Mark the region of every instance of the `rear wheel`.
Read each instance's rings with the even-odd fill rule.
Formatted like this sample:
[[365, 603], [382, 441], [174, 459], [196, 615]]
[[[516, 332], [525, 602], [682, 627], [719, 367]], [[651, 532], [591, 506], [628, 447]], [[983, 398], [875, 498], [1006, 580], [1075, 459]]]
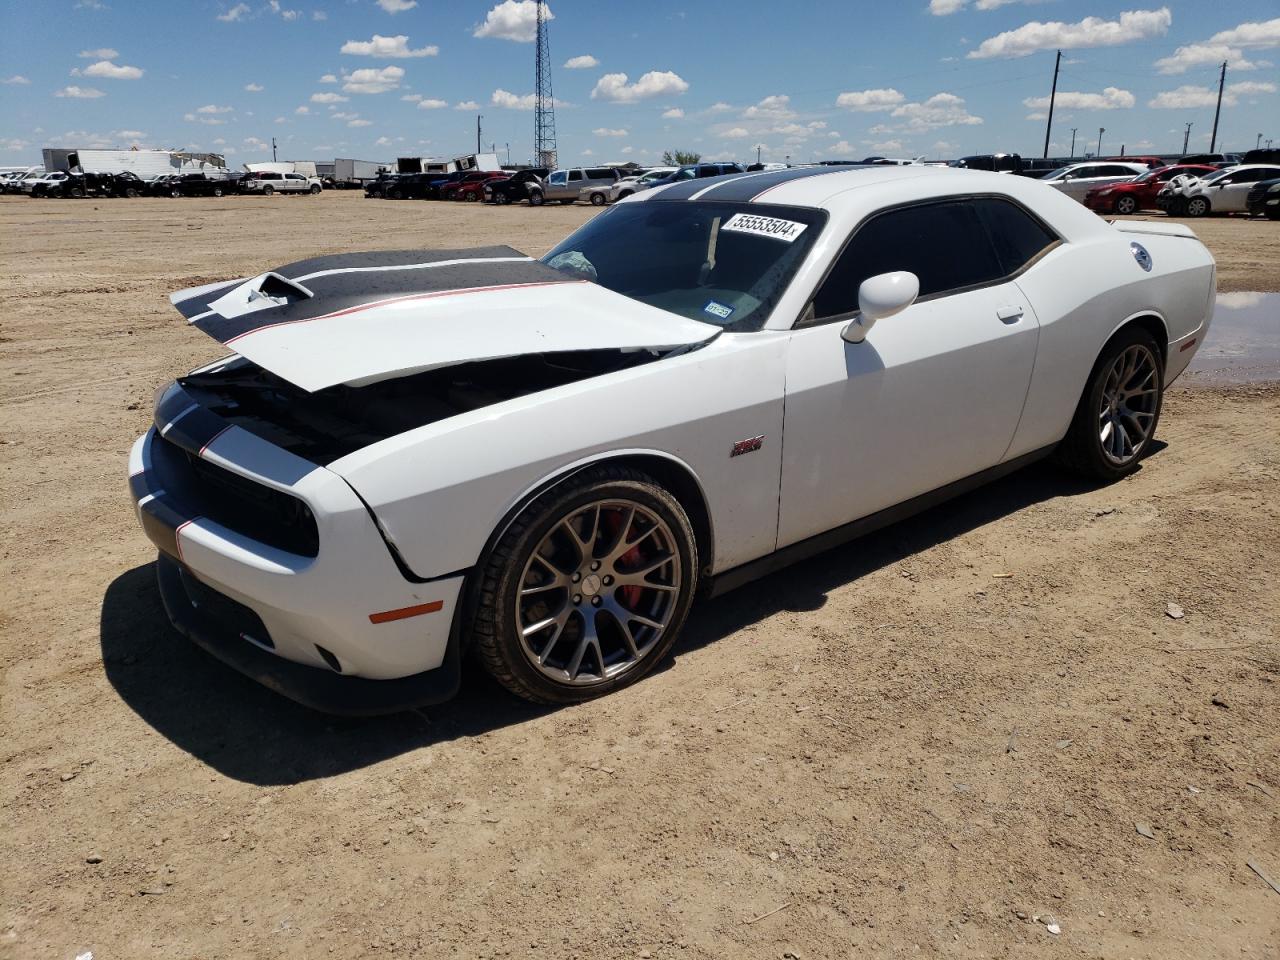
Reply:
[[170, 197], [176, 199], [181, 197], [182, 195], [180, 190], [176, 188], [170, 189]]
[[492, 198], [497, 205], [506, 205], [511, 202], [510, 198], [504, 193], [499, 191], [495, 191]]
[[1185, 205], [1185, 211], [1187, 216], [1195, 218], [1206, 216], [1210, 211], [1210, 204], [1207, 198], [1197, 196], [1189, 199]]
[[478, 201], [479, 197], [478, 193], [472, 192], [468, 192], [465, 196], [466, 202], [474, 202]]
[[1131, 325], [1119, 331], [1105, 347], [1094, 366], [1067, 435], [1056, 453], [1060, 461], [1075, 472], [1105, 482], [1113, 482], [1133, 472], [1153, 440], [1161, 411], [1163, 387], [1163, 362], [1160, 349], [1151, 334], [1140, 327]]
[[320, 185], [316, 184], [312, 184], [309, 191], [313, 196], [320, 193], [322, 189]]
[[219, 198], [223, 196], [223, 189], [220, 187], [214, 187], [212, 191], [212, 197]]
[[126, 189], [124, 193], [125, 197], [132, 199], [136, 198], [140, 195], [138, 189], [131, 187]]
[[84, 198], [85, 192], [83, 188], [76, 186], [78, 187], [72, 187], [69, 191], [69, 195], [73, 198]]
[[1115, 213], [1125, 215], [1133, 214], [1136, 210], [1137, 206], [1135, 199], [1129, 196], [1122, 196], [1115, 201]]
[[470, 628], [477, 652], [488, 671], [511, 692], [536, 702], [561, 704], [584, 701], [633, 683], [651, 671], [671, 648], [685, 620], [696, 587], [698, 556], [692, 528], [680, 502], [647, 475], [617, 466], [590, 468], [532, 501], [504, 533], [480, 567], [472, 598], [475, 610]]

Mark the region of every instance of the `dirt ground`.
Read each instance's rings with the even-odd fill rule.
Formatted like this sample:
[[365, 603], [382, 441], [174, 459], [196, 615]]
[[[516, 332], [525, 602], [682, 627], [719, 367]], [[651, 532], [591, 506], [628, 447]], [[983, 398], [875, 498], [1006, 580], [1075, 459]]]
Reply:
[[[638, 686], [582, 707], [548, 711], [513, 701], [473, 669], [458, 700], [429, 710], [371, 721], [338, 721], [292, 705], [215, 663], [168, 627], [154, 584], [154, 556], [128, 506], [123, 469], [129, 444], [147, 427], [155, 387], [221, 352], [168, 306], [167, 292], [315, 255], [364, 248], [447, 247], [506, 242], [535, 255], [594, 212], [589, 208], [493, 208], [325, 196], [97, 202], [0, 199], [0, 665], [1, 796], [0, 957], [59, 958], [403, 957], [752, 958], [876, 957], [1280, 957], [1280, 897], [1246, 863], [1280, 879], [1280, 387], [1171, 389], [1156, 452], [1122, 485], [1094, 490], [1037, 466], [874, 536], [697, 607], [672, 663]], [[1237, 219], [1196, 222], [1218, 259], [1221, 290], [1280, 290], [1280, 224]]]

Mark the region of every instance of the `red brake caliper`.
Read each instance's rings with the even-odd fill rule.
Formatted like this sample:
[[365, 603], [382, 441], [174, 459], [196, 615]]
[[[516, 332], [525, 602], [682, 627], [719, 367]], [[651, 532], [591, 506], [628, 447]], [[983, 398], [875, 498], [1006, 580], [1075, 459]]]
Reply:
[[[633, 611], [636, 611], [641, 600], [644, 588], [639, 586], [631, 585], [622, 587], [617, 591], [624, 606]], [[615, 563], [615, 571], [618, 567], [633, 568], [641, 561], [643, 555], [641, 546], [637, 545], [620, 556]], [[609, 528], [608, 532], [611, 538], [616, 538], [622, 521], [621, 513], [610, 511], [606, 524]]]

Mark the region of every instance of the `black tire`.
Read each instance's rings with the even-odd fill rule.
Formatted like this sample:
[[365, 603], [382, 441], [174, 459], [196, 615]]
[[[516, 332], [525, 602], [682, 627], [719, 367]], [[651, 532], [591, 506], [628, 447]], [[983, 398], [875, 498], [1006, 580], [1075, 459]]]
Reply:
[[607, 199], [603, 193], [595, 192], [590, 195], [590, 203], [594, 206], [602, 206], [606, 204]]
[[510, 204], [511, 200], [505, 193], [496, 191], [493, 195], [494, 202], [498, 205], [505, 205]]
[[[683, 625], [696, 590], [699, 559], [694, 533], [685, 511], [673, 496], [648, 475], [623, 467], [601, 466], [590, 468], [538, 496], [522, 510], [479, 565], [469, 595], [469, 631], [475, 652], [487, 671], [508, 690], [521, 698], [544, 704], [569, 704], [596, 698], [642, 679], [668, 654]], [[561, 521], [594, 502], [604, 500], [632, 501], [660, 518], [672, 534], [674, 556], [678, 556], [682, 576], [671, 604], [667, 625], [650, 650], [617, 675], [584, 684], [556, 681], [535, 666], [518, 635], [518, 600], [526, 565], [547, 536]]]
[[1122, 196], [1115, 201], [1115, 213], [1122, 215], [1130, 215], [1136, 212], [1137, 208], [1136, 200], [1130, 196]]
[[272, 196], [275, 192], [273, 187], [268, 184], [263, 187], [262, 192], [263, 196]]
[[630, 190], [622, 190], [618, 196], [618, 200], [621, 200], [632, 195], [636, 191]]
[[84, 198], [85, 192], [83, 188], [79, 187], [74, 187], [69, 190], [70, 197], [78, 199]]
[[221, 187], [214, 187], [212, 191], [212, 197], [219, 198], [223, 196], [223, 191]]
[[181, 198], [182, 194], [179, 189], [174, 188], [170, 190], [169, 195], [173, 199]]
[[391, 189], [386, 194], [386, 198], [392, 200], [397, 200], [401, 199], [401, 191], [397, 189]]
[[133, 199], [139, 197], [139, 191], [135, 188], [130, 187], [125, 190], [124, 195], [127, 198]]
[[479, 200], [479, 196], [475, 191], [471, 191], [466, 194], [465, 199], [468, 202], [476, 202]]
[[313, 195], [320, 194], [322, 189], [320, 185], [316, 184], [311, 184], [309, 192]]
[[540, 191], [532, 191], [529, 196], [529, 204], [532, 206], [540, 206], [544, 204], [545, 200], [544, 194]]
[[[1106, 483], [1114, 482], [1132, 473], [1149, 450], [1156, 433], [1162, 406], [1164, 383], [1164, 359], [1161, 349], [1150, 333], [1134, 323], [1117, 332], [1103, 349], [1092, 369], [1066, 436], [1054, 454], [1062, 465], [1083, 476]], [[1123, 463], [1116, 463], [1104, 450], [1099, 427], [1100, 413], [1112, 363], [1131, 348], [1140, 348], [1148, 352], [1154, 360], [1155, 393], [1150, 426], [1144, 438]]]
[[1197, 196], [1188, 199], [1185, 203], [1185, 213], [1188, 217], [1197, 218], [1207, 215], [1211, 209], [1211, 205], [1208, 199], [1204, 197]]
[[1274, 221], [1280, 220], [1280, 207], [1275, 208], [1266, 208], [1264, 212], [1267, 219]]

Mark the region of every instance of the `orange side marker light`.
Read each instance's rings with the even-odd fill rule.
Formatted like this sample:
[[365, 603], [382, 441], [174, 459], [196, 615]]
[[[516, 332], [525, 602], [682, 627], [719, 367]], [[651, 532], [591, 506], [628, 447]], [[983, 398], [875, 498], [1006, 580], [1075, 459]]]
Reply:
[[440, 611], [443, 607], [443, 601], [433, 601], [428, 603], [369, 614], [370, 623], [379, 624], [399, 620]]

